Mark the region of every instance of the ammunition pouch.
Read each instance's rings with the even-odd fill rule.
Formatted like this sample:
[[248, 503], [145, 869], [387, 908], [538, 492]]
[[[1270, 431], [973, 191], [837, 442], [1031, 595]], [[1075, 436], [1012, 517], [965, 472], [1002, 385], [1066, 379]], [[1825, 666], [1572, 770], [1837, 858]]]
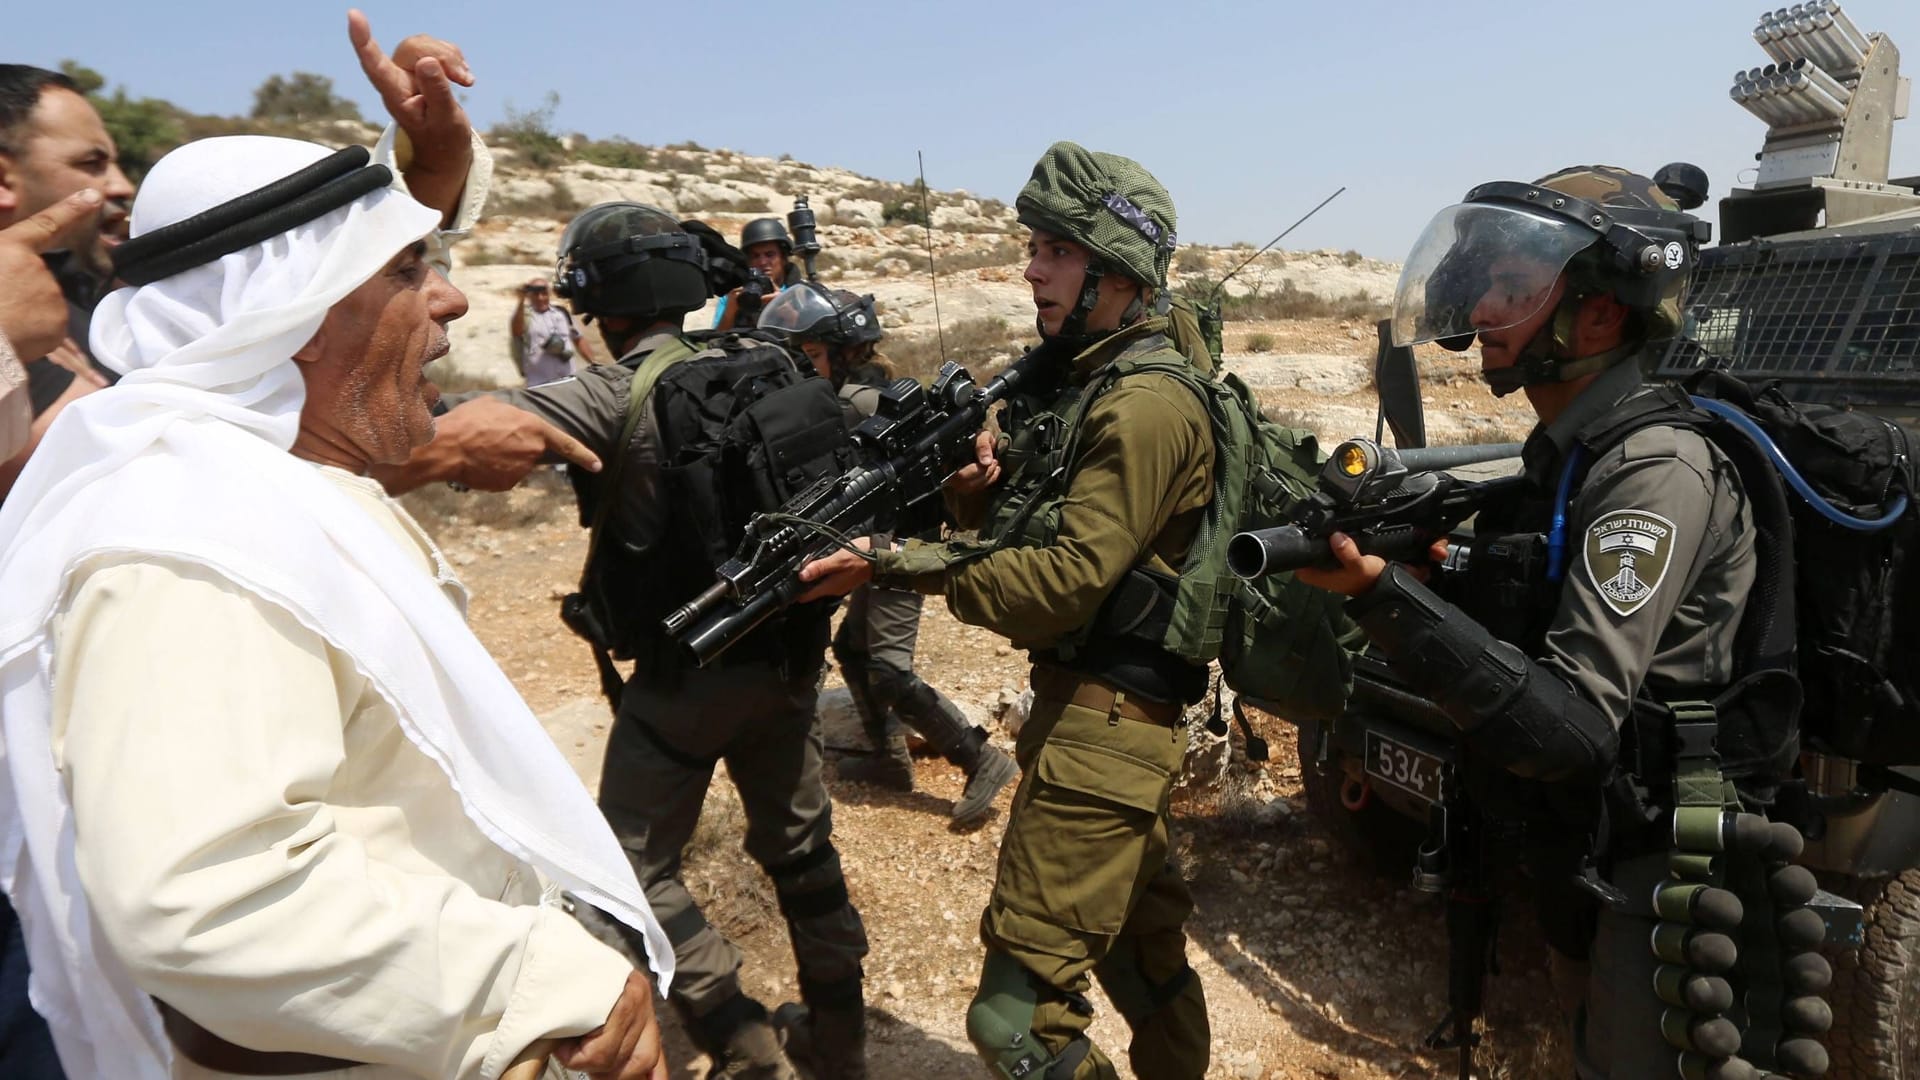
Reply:
[[1141, 699], [1165, 704], [1193, 704], [1206, 695], [1209, 669], [1172, 654], [1163, 645], [1173, 616], [1178, 579], [1137, 566], [1128, 572], [1103, 603], [1091, 625], [1076, 644], [1035, 652], [1035, 660], [1096, 678]]
[[[1801, 705], [1801, 688], [1793, 673], [1772, 668], [1745, 676], [1710, 699], [1715, 717], [1714, 747], [1720, 775], [1735, 786], [1744, 802], [1754, 807], [1770, 805], [1781, 784], [1790, 776], [1799, 752], [1796, 721]], [[1652, 821], [1660, 811], [1677, 805], [1674, 788], [1675, 762], [1681, 752], [1674, 706], [1643, 696], [1634, 701], [1610, 803], [1615, 819]]]

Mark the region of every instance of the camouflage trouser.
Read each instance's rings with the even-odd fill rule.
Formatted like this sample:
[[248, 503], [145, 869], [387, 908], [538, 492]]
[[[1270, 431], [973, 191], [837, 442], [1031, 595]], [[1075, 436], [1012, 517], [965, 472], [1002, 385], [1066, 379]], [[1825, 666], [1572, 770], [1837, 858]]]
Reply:
[[814, 1000], [857, 992], [867, 941], [860, 917], [848, 900], [838, 856], [830, 841], [831, 809], [821, 772], [821, 747], [813, 727], [820, 660], [788, 672], [771, 665], [740, 665], [686, 670], [669, 690], [630, 681], [608, 741], [599, 804], [626, 853], [676, 953], [672, 997], [698, 1017], [739, 994], [740, 952], [708, 923], [680, 879], [682, 855], [696, 828], [716, 761], [725, 761], [746, 817], [744, 849], [771, 876], [792, 939], [803, 997]]
[[[1074, 1056], [1092, 1017], [1085, 995], [1096, 977], [1134, 1033], [1127, 1055], [1137, 1076], [1166, 1080], [1202, 1077], [1208, 1064], [1209, 1030], [1202, 987], [1186, 961], [1184, 926], [1193, 901], [1169, 855], [1168, 797], [1187, 750], [1187, 730], [1068, 704], [1040, 694], [1018, 738], [1017, 756], [1022, 772], [1001, 849], [996, 884], [982, 921], [982, 936], [989, 953], [976, 1009], [990, 1008], [995, 969], [1009, 957], [1022, 968], [1031, 989], [1031, 1032], [1052, 1057]], [[1089, 1045], [1072, 1077], [1114, 1077], [1114, 1066], [1101, 1051]], [[991, 1067], [995, 1056], [970, 1016], [970, 1034]]]
[[918, 593], [866, 585], [853, 592], [831, 646], [870, 742], [883, 749], [901, 721], [920, 734], [936, 752], [965, 769], [977, 758], [978, 742], [962, 710], [914, 674], [914, 657], [924, 598]]

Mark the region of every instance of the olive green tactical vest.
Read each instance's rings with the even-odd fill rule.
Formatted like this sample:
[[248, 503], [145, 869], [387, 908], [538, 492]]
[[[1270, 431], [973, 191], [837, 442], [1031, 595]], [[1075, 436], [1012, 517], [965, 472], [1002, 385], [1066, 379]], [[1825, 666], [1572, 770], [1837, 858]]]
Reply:
[[[1341, 596], [1307, 586], [1288, 573], [1246, 582], [1226, 569], [1226, 542], [1238, 531], [1286, 523], [1295, 505], [1313, 492], [1321, 459], [1314, 435], [1273, 424], [1261, 415], [1250, 390], [1233, 374], [1215, 380], [1170, 345], [1164, 320], [1149, 320], [1100, 342], [1093, 349], [1118, 349], [1114, 358], [1094, 371], [1083, 386], [1072, 386], [1046, 398], [1015, 396], [1005, 420], [1011, 436], [1001, 458], [1007, 476], [990, 501], [983, 535], [996, 547], [1046, 546], [1054, 542], [1078, 449], [1077, 437], [1092, 402], [1130, 374], [1153, 372], [1171, 376], [1192, 390], [1206, 407], [1215, 436], [1214, 495], [1179, 571], [1172, 617], [1163, 645], [1171, 654], [1199, 664], [1219, 660], [1225, 680], [1237, 691], [1282, 709], [1291, 720], [1326, 719], [1341, 713], [1351, 684], [1351, 653], [1361, 647], [1364, 635], [1343, 615]], [[1066, 657], [1093, 632], [1089, 625], [1056, 646]]]

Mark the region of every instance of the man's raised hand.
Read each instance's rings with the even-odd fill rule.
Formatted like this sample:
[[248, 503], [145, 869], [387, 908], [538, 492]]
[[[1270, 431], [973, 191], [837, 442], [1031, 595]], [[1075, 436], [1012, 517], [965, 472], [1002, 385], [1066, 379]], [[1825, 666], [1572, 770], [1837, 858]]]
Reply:
[[475, 77], [458, 45], [426, 35], [413, 35], [402, 41], [390, 58], [374, 40], [367, 16], [355, 9], [348, 13], [349, 36], [362, 68], [392, 118], [408, 136], [414, 156], [405, 173], [409, 189], [421, 202], [450, 215], [457, 206], [472, 159], [471, 124], [453, 91], [453, 84], [472, 86]]
[[40, 256], [59, 246], [68, 231], [99, 212], [103, 200], [99, 191], [84, 189], [0, 232], [0, 327], [23, 362], [46, 356], [64, 343], [68, 329], [68, 306], [57, 282]]

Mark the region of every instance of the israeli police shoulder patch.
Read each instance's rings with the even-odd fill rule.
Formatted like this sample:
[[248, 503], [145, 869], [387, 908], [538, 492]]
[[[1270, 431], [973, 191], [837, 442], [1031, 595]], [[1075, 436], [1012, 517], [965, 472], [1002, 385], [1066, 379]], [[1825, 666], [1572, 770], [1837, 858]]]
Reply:
[[1655, 594], [1668, 572], [1675, 540], [1673, 522], [1660, 515], [1636, 509], [1610, 511], [1589, 524], [1585, 533], [1584, 554], [1588, 576], [1609, 607], [1619, 616], [1631, 616]]

